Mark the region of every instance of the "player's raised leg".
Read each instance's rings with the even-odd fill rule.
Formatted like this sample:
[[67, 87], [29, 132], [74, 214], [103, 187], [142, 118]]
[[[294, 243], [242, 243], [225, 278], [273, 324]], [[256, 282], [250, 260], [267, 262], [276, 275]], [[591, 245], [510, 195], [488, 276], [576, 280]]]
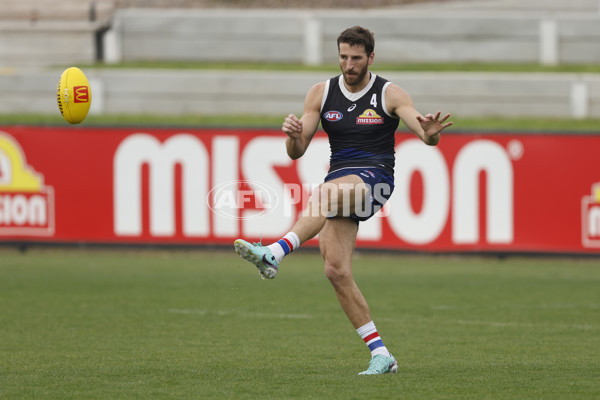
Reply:
[[[355, 175], [348, 175], [322, 184], [313, 192], [306, 208], [299, 219], [288, 233], [280, 239], [264, 247], [261, 243], [250, 243], [242, 239], [237, 239], [234, 243], [235, 252], [257, 267], [262, 278], [273, 279], [276, 275], [282, 259], [296, 249], [303, 243], [317, 235], [323, 227], [328, 216], [348, 214], [353, 212], [357, 196], [356, 192], [366, 193], [365, 183]], [[361, 202], [365, 195], [358, 195]]]

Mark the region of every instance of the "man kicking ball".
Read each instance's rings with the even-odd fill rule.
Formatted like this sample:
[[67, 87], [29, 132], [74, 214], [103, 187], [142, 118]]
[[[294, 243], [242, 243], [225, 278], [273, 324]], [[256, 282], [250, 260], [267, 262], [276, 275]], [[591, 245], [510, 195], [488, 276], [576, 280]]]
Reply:
[[451, 125], [448, 114], [440, 118], [440, 112], [423, 116], [416, 110], [410, 97], [403, 89], [368, 70], [374, 59], [374, 35], [367, 29], [358, 26], [342, 31], [337, 40], [341, 74], [326, 81], [318, 83], [311, 88], [306, 96], [303, 114], [300, 119], [291, 114], [284, 121], [282, 130], [288, 137], [286, 143], [287, 153], [293, 160], [302, 157], [309, 145], [320, 123], [329, 138], [331, 150], [330, 169], [322, 185], [313, 193], [306, 208], [289, 233], [271, 245], [253, 244], [238, 238], [233, 245], [240, 256], [254, 264], [263, 278], [274, 279], [283, 258], [308, 240], [319, 234], [319, 245], [325, 264], [325, 272], [346, 315], [370, 350], [372, 356], [368, 369], [359, 374], [371, 375], [397, 372], [397, 362], [385, 346], [372, 319], [368, 305], [352, 276], [352, 259], [359, 223], [373, 216], [389, 198], [394, 188], [395, 135], [400, 119], [427, 145], [437, 145], [442, 130]]

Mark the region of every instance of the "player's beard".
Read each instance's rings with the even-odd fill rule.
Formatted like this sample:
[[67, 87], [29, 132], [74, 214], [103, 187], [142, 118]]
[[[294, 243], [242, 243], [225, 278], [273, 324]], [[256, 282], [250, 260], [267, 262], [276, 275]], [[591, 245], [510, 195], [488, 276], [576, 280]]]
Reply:
[[349, 87], [352, 87], [358, 85], [363, 82], [363, 80], [368, 71], [368, 66], [365, 66], [362, 70], [358, 71], [359, 72], [354, 71], [355, 74], [351, 75], [348, 75], [348, 72], [344, 72], [343, 75], [345, 84]]

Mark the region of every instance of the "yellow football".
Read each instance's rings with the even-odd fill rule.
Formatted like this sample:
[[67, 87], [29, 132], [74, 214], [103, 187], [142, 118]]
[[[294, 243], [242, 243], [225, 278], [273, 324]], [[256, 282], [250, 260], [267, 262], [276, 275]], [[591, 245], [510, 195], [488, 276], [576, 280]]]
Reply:
[[61, 75], [57, 90], [57, 97], [58, 107], [62, 115], [66, 121], [72, 124], [77, 124], [82, 122], [87, 115], [91, 104], [91, 91], [88, 80], [83, 72], [78, 67], [69, 67]]

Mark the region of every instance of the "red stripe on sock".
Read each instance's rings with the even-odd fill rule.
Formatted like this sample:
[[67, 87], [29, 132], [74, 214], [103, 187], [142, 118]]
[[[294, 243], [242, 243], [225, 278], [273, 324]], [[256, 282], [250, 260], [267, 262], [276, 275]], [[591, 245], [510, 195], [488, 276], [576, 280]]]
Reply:
[[281, 239], [284, 240], [289, 247], [291, 252], [292, 250], [293, 252], [294, 248], [292, 244], [288, 239], [284, 238]]
[[369, 335], [363, 339], [365, 343], [366, 343], [371, 340], [375, 338], [379, 337], [379, 336], [378, 332], [374, 332], [374, 333]]

